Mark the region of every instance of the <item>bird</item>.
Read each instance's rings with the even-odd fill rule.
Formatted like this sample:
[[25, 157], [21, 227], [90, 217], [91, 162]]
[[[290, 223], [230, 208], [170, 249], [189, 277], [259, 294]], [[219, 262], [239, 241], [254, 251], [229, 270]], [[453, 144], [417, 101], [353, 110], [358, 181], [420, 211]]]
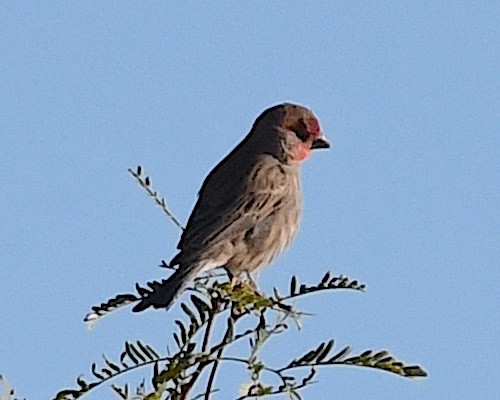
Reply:
[[198, 194], [198, 198], [177, 246], [178, 251], [169, 264], [178, 267], [171, 276], [142, 295], [139, 303], [132, 309], [136, 313], [151, 307], [168, 309], [198, 274], [222, 267], [231, 277], [257, 274], [259, 270], [271, 263], [292, 241], [300, 224], [302, 204], [299, 173], [302, 163], [309, 158], [313, 150], [330, 148], [330, 143], [323, 133], [317, 117], [308, 107], [292, 103], [283, 103], [268, 108], [257, 117], [250, 131], [236, 147], [213, 168], [204, 181]]

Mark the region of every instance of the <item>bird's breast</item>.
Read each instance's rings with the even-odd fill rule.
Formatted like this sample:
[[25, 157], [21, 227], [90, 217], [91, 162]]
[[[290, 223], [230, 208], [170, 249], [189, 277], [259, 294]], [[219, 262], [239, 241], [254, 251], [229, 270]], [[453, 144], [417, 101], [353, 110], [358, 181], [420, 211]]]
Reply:
[[261, 219], [245, 231], [242, 240], [235, 244], [235, 253], [227, 266], [235, 275], [244, 271], [251, 272], [266, 266], [272, 262], [278, 255], [290, 245], [298, 229], [301, 217], [301, 200], [298, 182], [294, 180], [288, 187], [288, 189], [280, 198], [275, 200], [273, 208], [269, 212], [266, 217]]

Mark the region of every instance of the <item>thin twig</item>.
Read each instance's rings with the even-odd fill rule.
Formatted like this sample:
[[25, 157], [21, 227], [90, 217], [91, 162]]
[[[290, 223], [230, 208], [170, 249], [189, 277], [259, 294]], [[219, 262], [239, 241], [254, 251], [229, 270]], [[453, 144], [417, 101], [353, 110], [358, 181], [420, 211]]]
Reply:
[[[210, 338], [213, 328], [213, 323], [215, 316], [219, 313], [220, 309], [220, 303], [219, 299], [212, 298], [212, 305], [209, 316], [207, 320], [207, 325], [205, 331], [201, 348], [201, 352], [204, 353], [206, 352], [209, 344]], [[206, 366], [212, 362], [212, 360], [208, 360], [199, 363], [195, 371], [192, 373], [191, 378], [181, 389], [181, 393], [180, 398], [182, 400], [186, 399], [201, 374]]]
[[[266, 393], [265, 396], [272, 396], [278, 394], [286, 393], [285, 388], [278, 387], [277, 389], [271, 391]], [[264, 396], [261, 394], [247, 394], [237, 398], [236, 400], [242, 400], [254, 398], [259, 398]], [[317, 382], [311, 381], [306, 381], [308, 382], [304, 382], [300, 383], [293, 387], [294, 390], [303, 388], [307, 386], [308, 385], [316, 383]]]
[[213, 324], [214, 319], [219, 310], [220, 303], [219, 303], [218, 299], [216, 299], [212, 298], [212, 306], [207, 324], [207, 325], [202, 345], [201, 350], [203, 353], [207, 351], [207, 348], [209, 343], [211, 332], [212, 332]]
[[209, 400], [211, 391], [212, 393], [212, 388], [217, 370], [220, 363], [220, 359], [225, 348], [227, 343], [231, 341], [234, 331], [234, 324], [238, 317], [234, 315], [233, 310], [232, 310], [231, 314], [228, 318], [228, 323], [226, 331], [223, 339], [219, 345], [220, 347], [216, 354], [216, 358], [213, 365], [207, 382], [204, 400]]
[[144, 179], [141, 175], [141, 170], [143, 169], [139, 166], [136, 171], [129, 168], [128, 171], [138, 182], [146, 191], [150, 197], [152, 197], [155, 202], [162, 210], [166, 215], [179, 229], [184, 230], [184, 227], [171, 211], [169, 210], [163, 197], [160, 197], [158, 192], [152, 190], [150, 178], [147, 175]]

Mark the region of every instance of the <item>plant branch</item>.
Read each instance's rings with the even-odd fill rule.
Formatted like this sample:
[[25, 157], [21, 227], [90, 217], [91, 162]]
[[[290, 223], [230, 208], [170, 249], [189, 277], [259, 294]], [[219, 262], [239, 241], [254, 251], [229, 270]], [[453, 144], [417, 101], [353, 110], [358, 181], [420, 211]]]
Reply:
[[151, 186], [151, 181], [148, 175], [143, 178], [141, 174], [142, 172], [142, 167], [138, 166], [136, 171], [129, 168], [128, 171], [146, 191], [150, 197], [152, 197], [155, 202], [162, 210], [166, 215], [179, 229], [184, 230], [183, 226], [180, 222], [170, 210], [167, 206], [164, 198], [160, 196], [158, 192], [153, 190]]
[[[211, 308], [209, 314], [201, 348], [201, 354], [206, 353], [209, 345], [210, 339], [211, 334], [213, 329], [213, 323], [216, 316], [220, 310], [220, 299], [211, 297]], [[213, 361], [208, 359], [199, 363], [197, 369], [192, 373], [190, 381], [182, 386], [180, 398], [181, 400], [186, 399], [189, 393], [192, 389], [205, 367]]]
[[207, 382], [204, 399], [209, 400], [218, 367], [220, 363], [220, 359], [222, 355], [224, 350], [229, 343], [233, 341], [234, 325], [239, 316], [235, 315], [234, 310], [234, 304], [231, 310], [231, 314], [228, 318], [227, 326], [226, 331], [224, 337], [218, 346], [219, 348], [217, 351], [216, 358], [213, 365]]

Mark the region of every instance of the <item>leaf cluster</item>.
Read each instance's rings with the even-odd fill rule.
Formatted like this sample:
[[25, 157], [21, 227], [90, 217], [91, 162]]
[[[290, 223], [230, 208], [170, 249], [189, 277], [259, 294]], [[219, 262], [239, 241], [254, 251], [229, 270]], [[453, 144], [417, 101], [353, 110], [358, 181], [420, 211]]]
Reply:
[[[386, 351], [369, 350], [357, 355], [351, 355], [351, 347], [345, 347], [334, 353], [334, 340], [325, 341], [301, 356], [296, 357], [281, 367], [270, 366], [260, 356], [260, 351], [267, 343], [270, 338], [281, 334], [290, 329], [290, 321], [300, 327], [301, 318], [308, 314], [296, 309], [292, 302], [303, 296], [341, 289], [363, 291], [365, 286], [344, 276], [336, 276], [326, 273], [316, 284], [299, 283], [295, 276], [291, 278], [288, 293], [282, 294], [275, 288], [271, 296], [264, 295], [244, 283], [221, 282], [207, 277], [199, 279], [193, 289], [197, 293], [189, 296], [189, 300], [179, 304], [184, 317], [174, 321], [176, 328], [172, 335], [173, 351], [162, 355], [151, 346], [140, 341], [124, 343], [124, 349], [115, 363], [105, 356], [101, 367], [91, 366], [92, 380], [77, 378], [77, 388], [61, 390], [56, 396], [56, 400], [78, 399], [88, 392], [126, 372], [145, 367], [151, 367], [150, 385], [141, 384], [133, 391], [138, 399], [187, 399], [204, 371], [211, 371], [203, 392], [198, 395], [207, 399], [217, 390], [213, 388], [215, 372], [221, 362], [238, 363], [250, 372], [250, 383], [243, 386], [239, 399], [244, 399], [286, 393], [293, 398], [300, 398], [300, 390], [313, 382], [318, 367], [343, 365], [374, 368], [409, 378], [426, 376], [426, 372], [418, 365], [407, 365], [397, 360]], [[92, 309], [93, 322], [110, 311], [114, 310], [121, 299], [127, 304], [140, 298], [140, 289], [133, 299], [122, 294]], [[248, 355], [239, 357], [223, 356], [228, 347], [244, 339], [248, 341]], [[228, 320], [223, 339], [213, 342], [211, 338], [215, 321], [220, 318]], [[120, 399], [130, 399], [131, 388], [127, 385], [122, 387], [111, 385]], [[269, 379], [279, 380], [277, 384], [267, 384]], [[246, 329], [237, 328], [245, 325]]]

